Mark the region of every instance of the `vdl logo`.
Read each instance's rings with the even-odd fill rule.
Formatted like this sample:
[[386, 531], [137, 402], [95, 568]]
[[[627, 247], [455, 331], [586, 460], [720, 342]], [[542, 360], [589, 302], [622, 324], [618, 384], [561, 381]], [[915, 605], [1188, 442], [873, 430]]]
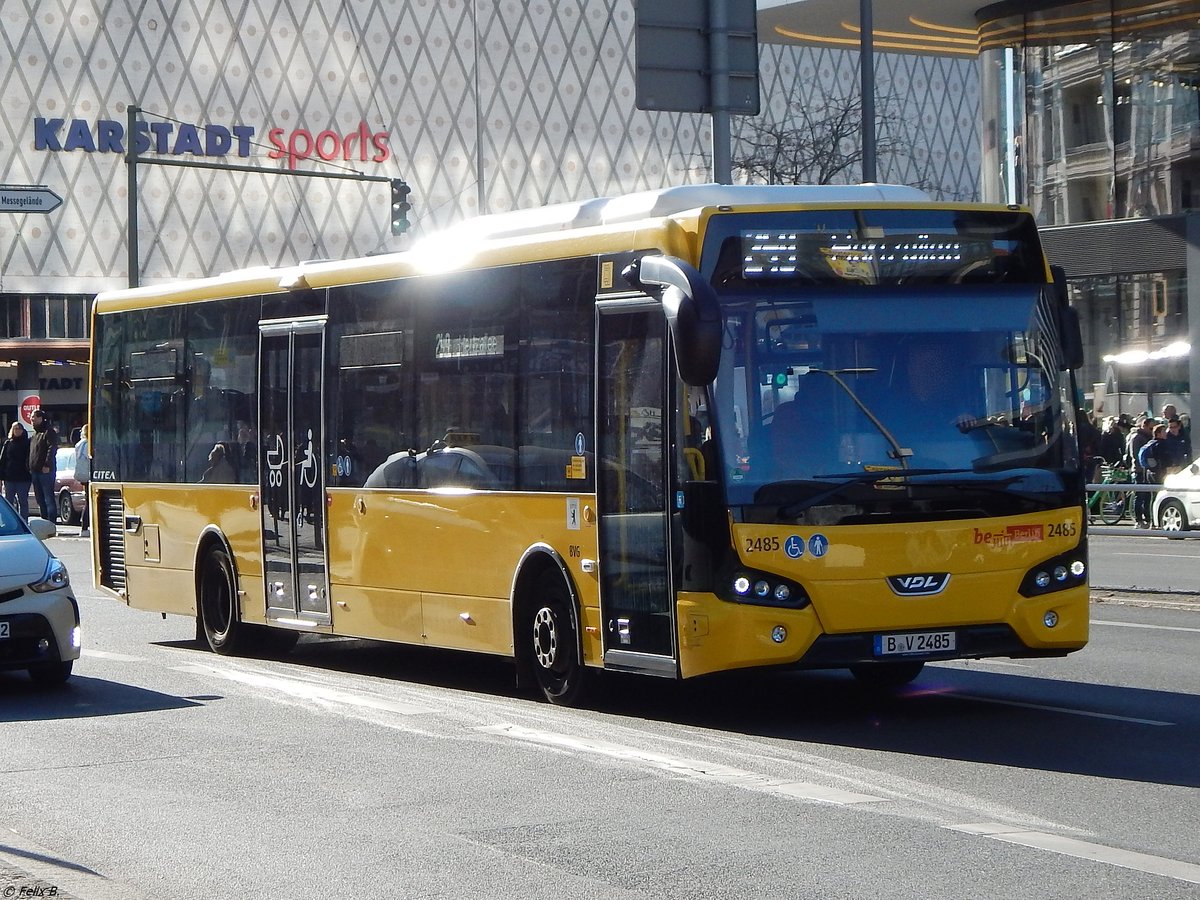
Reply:
[[896, 576], [888, 576], [887, 581], [894, 593], [900, 596], [926, 596], [940, 593], [944, 590], [950, 579], [950, 573], [929, 573], [925, 574], [912, 574]]

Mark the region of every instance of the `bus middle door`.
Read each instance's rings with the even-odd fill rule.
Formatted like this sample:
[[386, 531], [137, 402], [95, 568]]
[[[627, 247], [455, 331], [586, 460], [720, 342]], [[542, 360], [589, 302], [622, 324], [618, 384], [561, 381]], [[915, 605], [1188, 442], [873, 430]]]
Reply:
[[260, 323], [259, 435], [261, 444], [260, 495], [266, 610], [268, 621], [309, 625], [330, 623], [330, 615], [325, 517], [324, 415], [323, 392], [325, 318]]
[[652, 300], [598, 303], [598, 379], [597, 466], [600, 555], [600, 597], [605, 667], [671, 677], [677, 674], [675, 595], [671, 575], [667, 506], [669, 475], [668, 359], [665, 322], [661, 306]]

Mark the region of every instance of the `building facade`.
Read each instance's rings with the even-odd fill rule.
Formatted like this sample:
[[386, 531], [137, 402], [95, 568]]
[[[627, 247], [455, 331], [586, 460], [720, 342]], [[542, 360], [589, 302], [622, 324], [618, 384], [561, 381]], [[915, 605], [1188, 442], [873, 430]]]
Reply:
[[[0, 337], [0, 428], [30, 396], [56, 411], [63, 428], [82, 423], [85, 406], [87, 308], [95, 292], [128, 284], [132, 268], [144, 284], [311, 258], [343, 257], [404, 248], [411, 238], [474, 215], [712, 179], [709, 117], [635, 108], [635, 5], [633, 0], [365, 0], [243, 4], [8, 0], [0, 6], [0, 184], [43, 186], [64, 199], [52, 212], [0, 212], [0, 302], [8, 329]], [[972, 64], [891, 55], [876, 62], [888, 92], [896, 150], [880, 156], [880, 179], [923, 184], [941, 197], [972, 197], [978, 193], [979, 152], [975, 129], [979, 85]], [[844, 106], [856, 97], [857, 53], [765, 42], [760, 48], [764, 120], [784, 127], [802, 111]], [[398, 239], [390, 234], [390, 192], [386, 182], [287, 176], [287, 170], [406, 179], [412, 190], [412, 232]], [[126, 162], [132, 105], [139, 160], [131, 185]], [[270, 169], [267, 173], [154, 164], [155, 160]], [[858, 170], [852, 165], [827, 180], [856, 181]], [[130, 221], [136, 221], [136, 260], [130, 260]]]
[[1193, 209], [1200, 206], [1200, 3], [1181, 0], [1148, 3], [1125, 0], [1072, 3], [1004, 3], [978, 11], [983, 108], [983, 198], [1028, 203], [1044, 228], [1048, 251], [1068, 272], [1073, 300], [1082, 314], [1088, 351], [1086, 377], [1098, 414], [1136, 413], [1171, 403], [1190, 412], [1190, 384], [1200, 383], [1200, 369], [1192, 354], [1194, 323], [1200, 324], [1200, 270], [1195, 252], [1200, 223]]

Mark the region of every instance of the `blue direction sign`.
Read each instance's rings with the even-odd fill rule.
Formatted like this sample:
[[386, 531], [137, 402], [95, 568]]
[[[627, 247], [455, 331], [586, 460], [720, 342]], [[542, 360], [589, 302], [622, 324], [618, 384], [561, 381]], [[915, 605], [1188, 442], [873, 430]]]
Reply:
[[0, 212], [43, 213], [48, 213], [62, 204], [62, 198], [53, 191], [43, 186], [31, 185], [0, 185]]

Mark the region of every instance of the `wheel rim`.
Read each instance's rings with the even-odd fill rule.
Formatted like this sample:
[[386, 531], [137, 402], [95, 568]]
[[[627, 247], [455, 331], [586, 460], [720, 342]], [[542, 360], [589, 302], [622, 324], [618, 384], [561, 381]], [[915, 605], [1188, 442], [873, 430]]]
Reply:
[[535, 615], [533, 621], [533, 632], [534, 654], [540, 668], [546, 672], [561, 672], [562, 664], [559, 652], [559, 635], [555, 613], [548, 606], [542, 606]]
[[1182, 510], [1175, 504], [1171, 503], [1164, 506], [1160, 511], [1160, 526], [1163, 530], [1172, 531], [1182, 531], [1184, 526]]
[[1108, 525], [1115, 525], [1125, 516], [1128, 499], [1126, 495], [1113, 493], [1101, 501], [1101, 520]]
[[58, 517], [64, 524], [70, 520], [72, 511], [69, 497], [60, 495], [58, 503]]

